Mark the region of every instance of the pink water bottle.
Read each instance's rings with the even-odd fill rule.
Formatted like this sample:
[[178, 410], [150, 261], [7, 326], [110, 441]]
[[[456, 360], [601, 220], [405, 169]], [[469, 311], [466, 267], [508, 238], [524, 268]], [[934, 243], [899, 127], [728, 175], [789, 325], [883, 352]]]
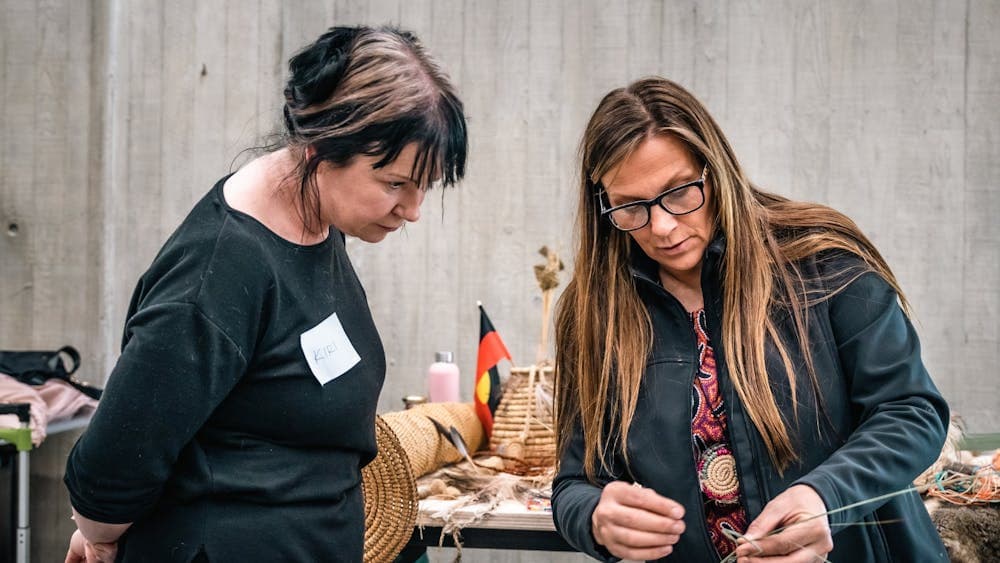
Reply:
[[428, 397], [430, 402], [459, 402], [459, 368], [453, 361], [452, 352], [436, 352], [436, 360], [428, 369], [427, 379]]

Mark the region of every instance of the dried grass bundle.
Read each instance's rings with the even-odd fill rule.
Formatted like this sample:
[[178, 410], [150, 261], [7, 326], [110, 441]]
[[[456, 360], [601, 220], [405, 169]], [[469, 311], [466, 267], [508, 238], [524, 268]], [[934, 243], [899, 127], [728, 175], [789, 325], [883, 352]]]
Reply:
[[477, 456], [475, 467], [467, 462], [447, 466], [421, 478], [417, 483], [418, 497], [423, 499], [455, 500], [456, 502], [430, 516], [442, 521], [442, 540], [445, 534], [451, 534], [456, 545], [460, 545], [459, 531], [464, 528], [480, 521], [495, 510], [504, 501], [511, 500], [524, 503], [533, 498], [550, 498], [554, 468], [550, 467], [546, 473], [528, 476], [512, 474], [503, 470], [511, 462], [498, 456]]

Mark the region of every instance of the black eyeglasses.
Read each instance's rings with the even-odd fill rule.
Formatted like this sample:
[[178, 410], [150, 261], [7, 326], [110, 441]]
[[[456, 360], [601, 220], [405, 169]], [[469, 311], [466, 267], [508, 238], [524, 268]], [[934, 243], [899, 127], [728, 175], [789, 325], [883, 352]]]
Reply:
[[622, 231], [631, 231], [639, 229], [647, 225], [650, 219], [652, 205], [658, 205], [672, 215], [683, 215], [691, 213], [701, 208], [705, 201], [704, 190], [705, 180], [708, 173], [707, 164], [703, 169], [701, 177], [695, 180], [667, 190], [652, 199], [636, 201], [610, 208], [605, 208], [606, 190], [603, 189], [598, 193], [602, 216], [607, 216], [616, 228]]

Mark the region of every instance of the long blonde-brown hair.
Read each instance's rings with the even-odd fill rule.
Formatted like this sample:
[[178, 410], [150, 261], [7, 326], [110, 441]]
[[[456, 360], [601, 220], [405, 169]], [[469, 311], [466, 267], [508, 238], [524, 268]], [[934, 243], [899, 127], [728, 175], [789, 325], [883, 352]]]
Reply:
[[[745, 176], [726, 137], [702, 104], [684, 88], [666, 79], [653, 76], [606, 94], [588, 123], [581, 146], [581, 184], [577, 222], [577, 248], [573, 275], [556, 308], [556, 393], [559, 450], [563, 451], [574, 425], [582, 426], [585, 446], [584, 468], [592, 480], [597, 466], [607, 467], [607, 455], [617, 450], [627, 462], [627, 438], [636, 407], [640, 382], [653, 343], [650, 316], [638, 296], [630, 268], [631, 237], [600, 216], [597, 181], [652, 135], [672, 135], [685, 142], [695, 157], [707, 164], [714, 199], [715, 229], [726, 238], [722, 284], [723, 310], [721, 344], [731, 378], [740, 399], [780, 471], [798, 457], [772, 391], [765, 365], [765, 341], [773, 343], [783, 362], [794, 406], [797, 390], [789, 346], [799, 346], [815, 391], [816, 375], [810, 355], [806, 320], [812, 302], [795, 262], [825, 250], [836, 249], [859, 255], [869, 269], [883, 277], [899, 294], [905, 309], [909, 310], [892, 272], [873, 245], [848, 217], [826, 206], [793, 201], [758, 189]], [[779, 309], [790, 312], [796, 332], [795, 343], [783, 342], [769, 312]]]

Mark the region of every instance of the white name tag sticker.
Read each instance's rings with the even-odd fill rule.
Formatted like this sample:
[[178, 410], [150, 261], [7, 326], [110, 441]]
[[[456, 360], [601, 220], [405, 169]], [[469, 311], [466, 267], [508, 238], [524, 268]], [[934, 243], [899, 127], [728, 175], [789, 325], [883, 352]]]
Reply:
[[308, 364], [314, 376], [322, 386], [345, 373], [360, 362], [360, 357], [351, 343], [336, 313], [329, 317], [316, 326], [300, 335], [300, 344]]

